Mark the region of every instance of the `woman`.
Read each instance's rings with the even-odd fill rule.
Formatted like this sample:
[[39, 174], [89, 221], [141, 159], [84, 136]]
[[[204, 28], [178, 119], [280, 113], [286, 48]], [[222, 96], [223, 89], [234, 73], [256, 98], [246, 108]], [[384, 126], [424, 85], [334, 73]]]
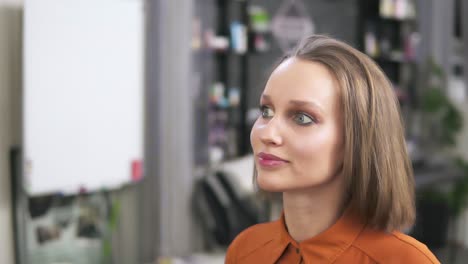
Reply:
[[283, 213], [278, 221], [256, 225], [242, 232], [232, 243], [227, 252], [226, 263], [440, 263], [424, 244], [400, 232], [411, 226], [415, 219], [414, 196], [414, 184], [411, 165], [406, 151], [404, 133], [398, 105], [392, 86], [378, 66], [366, 56], [346, 44], [328, 37], [316, 35], [304, 40], [290, 55], [285, 57], [271, 74], [261, 97], [261, 114], [251, 130], [251, 142], [255, 158], [255, 181], [262, 190], [268, 192], [282, 193]]

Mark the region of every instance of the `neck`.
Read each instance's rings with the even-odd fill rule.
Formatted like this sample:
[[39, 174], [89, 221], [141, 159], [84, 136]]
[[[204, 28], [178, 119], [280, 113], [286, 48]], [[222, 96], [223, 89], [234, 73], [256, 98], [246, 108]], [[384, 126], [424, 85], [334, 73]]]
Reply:
[[283, 206], [286, 224], [288, 232], [293, 239], [298, 242], [314, 237], [331, 227], [340, 217], [345, 209], [344, 206], [345, 193], [342, 182], [342, 177], [337, 177], [333, 181], [323, 186], [315, 187], [311, 189], [287, 192], [283, 192]]

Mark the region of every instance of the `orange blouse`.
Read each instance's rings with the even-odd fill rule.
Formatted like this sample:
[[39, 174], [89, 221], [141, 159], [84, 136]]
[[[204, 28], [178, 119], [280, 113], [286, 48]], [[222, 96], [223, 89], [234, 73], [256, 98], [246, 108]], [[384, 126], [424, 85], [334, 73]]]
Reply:
[[440, 263], [426, 246], [413, 238], [399, 232], [386, 233], [369, 228], [353, 215], [352, 211], [348, 209], [336, 223], [324, 232], [314, 237], [299, 243], [292, 239], [286, 229], [284, 215], [277, 221], [255, 225], [243, 231], [231, 244], [227, 253], [225, 263], [229, 264], [238, 263], [246, 264], [293, 263], [324, 263], [347, 264], [388, 263], [404, 263], [431, 264]]

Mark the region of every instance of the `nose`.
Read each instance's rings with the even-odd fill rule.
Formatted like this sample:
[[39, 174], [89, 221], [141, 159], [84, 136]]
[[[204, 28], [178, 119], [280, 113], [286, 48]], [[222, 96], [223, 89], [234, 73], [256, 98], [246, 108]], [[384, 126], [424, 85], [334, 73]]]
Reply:
[[281, 127], [280, 120], [276, 119], [277, 118], [273, 118], [266, 122], [264, 123], [259, 126], [259, 137], [262, 143], [266, 145], [274, 145], [278, 146], [283, 144], [283, 137], [281, 134]]

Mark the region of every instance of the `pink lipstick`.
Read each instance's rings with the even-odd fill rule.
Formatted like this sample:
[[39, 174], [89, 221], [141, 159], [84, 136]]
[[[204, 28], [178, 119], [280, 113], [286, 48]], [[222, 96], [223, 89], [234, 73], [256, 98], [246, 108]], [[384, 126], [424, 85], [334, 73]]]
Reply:
[[282, 159], [274, 155], [262, 152], [261, 151], [258, 155], [258, 162], [260, 166], [267, 168], [274, 168], [278, 167], [287, 163], [289, 163], [289, 161]]

